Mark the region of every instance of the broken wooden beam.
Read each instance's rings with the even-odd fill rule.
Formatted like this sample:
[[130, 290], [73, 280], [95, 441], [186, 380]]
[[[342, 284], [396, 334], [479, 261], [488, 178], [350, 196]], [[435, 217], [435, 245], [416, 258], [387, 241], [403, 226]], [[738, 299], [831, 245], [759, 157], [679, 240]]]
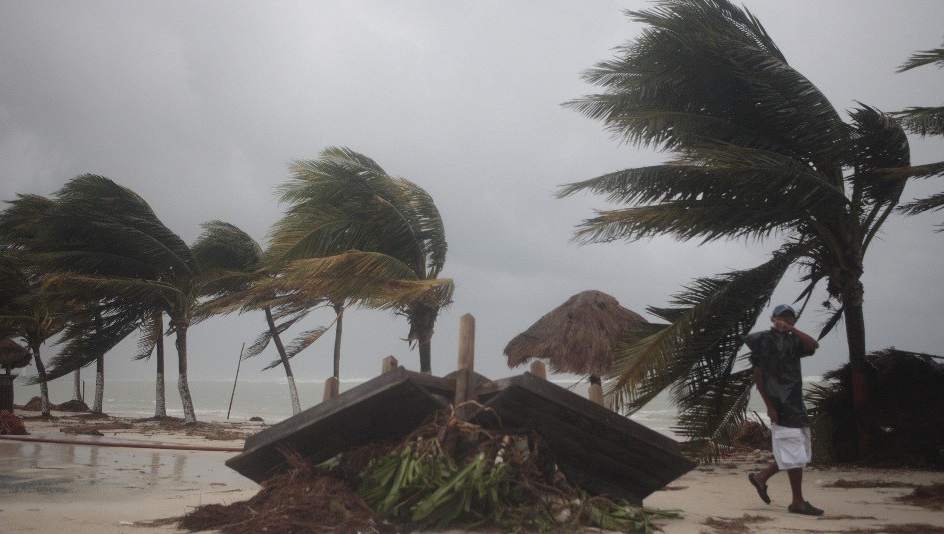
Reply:
[[473, 377], [474, 373], [474, 352], [475, 330], [475, 318], [470, 314], [465, 314], [460, 318], [459, 339], [458, 360], [457, 371], [455, 377], [456, 382], [455, 387], [454, 404], [458, 418], [463, 419], [470, 413], [466, 404], [469, 400], [476, 400], [475, 389], [476, 385]]
[[332, 376], [326, 379], [324, 387], [323, 397], [323, 401], [327, 401], [335, 398], [339, 396], [339, 381], [337, 377]]

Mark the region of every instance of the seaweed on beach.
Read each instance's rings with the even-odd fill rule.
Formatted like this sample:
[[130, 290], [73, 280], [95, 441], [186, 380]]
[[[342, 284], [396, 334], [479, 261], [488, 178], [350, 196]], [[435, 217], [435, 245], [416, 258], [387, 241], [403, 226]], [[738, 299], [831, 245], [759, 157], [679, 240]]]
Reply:
[[249, 501], [227, 505], [201, 506], [180, 520], [179, 526], [187, 530], [216, 529], [233, 534], [267, 531], [290, 532], [397, 532], [447, 527], [468, 528], [496, 528], [507, 531], [573, 532], [587, 526], [633, 533], [653, 532], [652, 519], [678, 517], [675, 512], [653, 511], [602, 496], [592, 496], [570, 484], [554, 463], [552, 453], [537, 434], [523, 430], [489, 429], [456, 418], [452, 410], [442, 410], [398, 443], [377, 443], [349, 451], [316, 467], [292, 451], [282, 451], [292, 469], [265, 482], [261, 491]]
[[22, 419], [8, 411], [0, 411], [0, 435], [27, 435], [28, 433]]
[[908, 504], [935, 510], [944, 510], [944, 482], [938, 484], [934, 484], [915, 487], [911, 493], [897, 498], [898, 501]]

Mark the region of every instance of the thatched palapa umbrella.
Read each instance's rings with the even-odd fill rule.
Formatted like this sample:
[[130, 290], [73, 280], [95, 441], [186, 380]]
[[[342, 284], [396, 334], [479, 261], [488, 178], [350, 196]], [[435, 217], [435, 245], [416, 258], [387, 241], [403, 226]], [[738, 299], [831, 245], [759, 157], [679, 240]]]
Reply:
[[642, 316], [621, 306], [615, 298], [600, 291], [591, 290], [578, 293], [540, 319], [509, 342], [504, 351], [510, 368], [516, 367], [533, 358], [547, 360], [553, 371], [590, 376], [591, 385], [599, 388], [601, 376], [607, 374], [613, 362], [613, 351], [627, 331], [637, 326], [647, 324]]
[[8, 375], [12, 369], [17, 368], [24, 367], [30, 364], [31, 360], [31, 355], [29, 351], [9, 338], [0, 339], [0, 368], [3, 368]]
[[26, 349], [8, 338], [2, 338], [0, 341], [0, 368], [5, 369], [5, 374], [0, 374], [0, 411], [4, 411], [13, 412], [14, 397], [13, 393], [13, 376], [10, 371], [15, 368], [24, 367], [31, 362], [31, 353]]

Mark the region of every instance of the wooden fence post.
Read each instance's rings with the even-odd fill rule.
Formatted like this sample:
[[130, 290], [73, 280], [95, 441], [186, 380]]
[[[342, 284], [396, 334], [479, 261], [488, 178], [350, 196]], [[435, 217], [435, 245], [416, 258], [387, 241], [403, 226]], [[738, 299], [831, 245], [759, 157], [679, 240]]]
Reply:
[[339, 381], [337, 377], [332, 376], [326, 379], [324, 389], [323, 402], [338, 397], [339, 393]]
[[544, 363], [538, 360], [533, 360], [530, 365], [530, 373], [535, 376], [542, 379], [547, 379], [546, 367]]
[[398, 360], [392, 355], [385, 357], [382, 361], [382, 375], [393, 371], [398, 368]]
[[591, 375], [589, 379], [590, 380], [589, 393], [588, 397], [592, 401], [600, 405], [604, 404], [603, 392], [601, 382], [599, 377]]
[[454, 401], [457, 417], [464, 420], [469, 412], [468, 407], [460, 407], [459, 405], [475, 398], [473, 378], [474, 366], [475, 320], [471, 314], [465, 314], [460, 319], [458, 361], [458, 369], [456, 375], [455, 396]]

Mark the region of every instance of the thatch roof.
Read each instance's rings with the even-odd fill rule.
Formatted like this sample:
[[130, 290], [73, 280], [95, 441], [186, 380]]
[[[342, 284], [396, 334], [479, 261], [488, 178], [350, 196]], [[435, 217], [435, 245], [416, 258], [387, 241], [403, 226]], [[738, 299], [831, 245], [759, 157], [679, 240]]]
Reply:
[[586, 375], [604, 376], [613, 363], [613, 351], [624, 334], [633, 327], [647, 323], [642, 316], [621, 306], [615, 298], [602, 292], [591, 290], [575, 294], [563, 304], [545, 315], [524, 332], [510, 341], [504, 351], [510, 367], [516, 367], [533, 358], [547, 360], [554, 371]]
[[31, 362], [31, 355], [29, 351], [9, 338], [0, 339], [0, 368], [9, 370], [14, 368], [25, 367]]

